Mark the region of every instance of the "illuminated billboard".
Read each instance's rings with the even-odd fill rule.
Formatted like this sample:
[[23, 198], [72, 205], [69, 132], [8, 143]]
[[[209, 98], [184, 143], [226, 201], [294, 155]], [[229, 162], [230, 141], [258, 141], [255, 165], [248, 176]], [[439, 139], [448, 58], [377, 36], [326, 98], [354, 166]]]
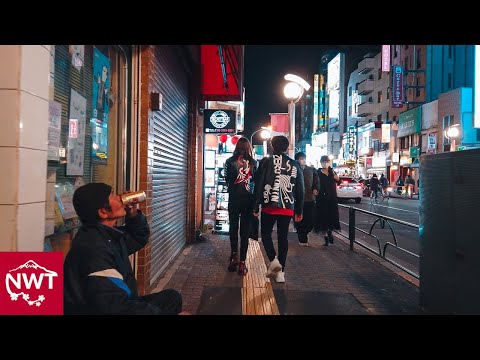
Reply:
[[475, 45], [475, 49], [474, 76], [474, 87], [473, 91], [474, 95], [474, 102], [473, 106], [474, 112], [474, 128], [480, 128], [480, 71], [478, 71], [480, 64], [480, 45]]
[[392, 107], [395, 108], [399, 108], [403, 107], [404, 90], [403, 85], [403, 75], [404, 77], [403, 71], [403, 67], [401, 66], [394, 66], [393, 73], [393, 80], [392, 78], [393, 83], [392, 88], [393, 86], [392, 97]]
[[327, 65], [327, 87], [329, 99], [328, 116], [330, 120], [329, 125], [330, 128], [334, 127], [338, 125], [343, 112], [343, 92], [344, 92], [343, 85], [343, 80], [344, 58], [342, 52], [333, 58]]
[[315, 132], [318, 126], [318, 119], [319, 121], [318, 114], [318, 109], [319, 89], [319, 75], [315, 73], [314, 78], [314, 90], [313, 109], [313, 128]]
[[382, 72], [389, 72], [390, 70], [390, 45], [382, 45]]

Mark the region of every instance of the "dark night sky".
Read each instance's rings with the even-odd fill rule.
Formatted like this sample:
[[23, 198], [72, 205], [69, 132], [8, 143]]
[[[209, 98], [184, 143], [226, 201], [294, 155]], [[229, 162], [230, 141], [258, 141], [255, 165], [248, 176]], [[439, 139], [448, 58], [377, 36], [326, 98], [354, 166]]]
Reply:
[[[324, 52], [331, 49], [350, 50], [345, 56], [361, 57], [372, 49], [380, 51], [380, 46], [374, 45], [257, 45], [245, 45], [244, 77], [245, 95], [245, 135], [249, 138], [251, 134], [262, 126], [269, 124], [269, 113], [276, 112], [288, 112], [288, 103], [283, 94], [283, 88], [286, 82], [283, 77], [288, 73], [293, 73], [302, 77], [313, 86], [313, 74], [318, 72], [321, 57]], [[254, 141], [256, 145], [260, 140], [256, 134]]]

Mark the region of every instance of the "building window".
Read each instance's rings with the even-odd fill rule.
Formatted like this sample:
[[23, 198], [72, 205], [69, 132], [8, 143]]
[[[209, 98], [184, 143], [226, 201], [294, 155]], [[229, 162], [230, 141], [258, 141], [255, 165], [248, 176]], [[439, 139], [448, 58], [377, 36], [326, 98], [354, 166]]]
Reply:
[[453, 47], [452, 45], [448, 45], [448, 58], [451, 59], [452, 59]]
[[377, 102], [380, 103], [382, 102], [383, 98], [382, 91], [379, 91], [377, 95]]
[[407, 70], [408, 66], [408, 57], [407, 55], [404, 59], [404, 69]]
[[421, 90], [420, 92], [421, 88], [419, 86], [419, 79], [417, 76], [416, 81], [416, 97], [420, 97], [421, 94]]
[[356, 91], [358, 91], [359, 83], [356, 83], [355, 88]]
[[350, 86], [349, 89], [349, 95], [351, 98], [352, 94], [352, 86]]
[[390, 94], [391, 88], [387, 88], [386, 98], [387, 100], [390, 99]]
[[422, 134], [421, 141], [421, 153], [425, 153], [427, 150], [427, 134]]
[[377, 116], [377, 122], [381, 122], [382, 120], [382, 115], [380, 114], [378, 115]]
[[397, 47], [397, 45], [394, 45], [394, 58], [397, 58], [398, 54]]
[[410, 140], [409, 136], [405, 136], [405, 137], [400, 138], [400, 147], [402, 150], [409, 149], [410, 146], [409, 141]]
[[448, 73], [448, 89], [451, 89], [452, 87], [452, 74], [450, 73]]
[[386, 121], [389, 122], [389, 112], [386, 112]]
[[378, 69], [378, 77], [377, 75], [378, 80], [382, 79], [382, 69], [380, 69], [382, 68]]
[[422, 65], [421, 58], [421, 48], [418, 48], [416, 52], [417, 52], [416, 57], [416, 68], [419, 69], [420, 69]]
[[369, 103], [373, 103], [373, 97], [370, 96], [368, 99], [368, 101]]
[[350, 105], [348, 109], [348, 115], [351, 116], [352, 116], [352, 106]]

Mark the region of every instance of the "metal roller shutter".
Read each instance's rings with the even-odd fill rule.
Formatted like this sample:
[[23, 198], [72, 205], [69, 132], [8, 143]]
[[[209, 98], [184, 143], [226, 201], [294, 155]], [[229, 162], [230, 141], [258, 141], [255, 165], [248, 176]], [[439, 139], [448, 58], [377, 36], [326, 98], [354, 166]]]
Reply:
[[180, 60], [171, 46], [157, 46], [155, 52], [155, 62], [153, 91], [163, 95], [163, 102], [162, 111], [153, 112], [152, 119], [153, 151], [153, 181], [151, 235], [152, 250], [151, 255], [151, 273], [150, 280], [151, 284], [156, 280], [184, 246], [186, 238], [187, 196], [187, 158], [188, 136], [188, 83], [187, 74], [180, 64]]

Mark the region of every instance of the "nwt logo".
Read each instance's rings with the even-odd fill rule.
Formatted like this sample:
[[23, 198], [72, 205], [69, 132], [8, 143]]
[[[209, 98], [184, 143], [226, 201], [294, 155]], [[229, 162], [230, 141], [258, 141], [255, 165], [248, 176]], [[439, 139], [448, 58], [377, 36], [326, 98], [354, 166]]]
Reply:
[[[33, 305], [40, 306], [46, 299], [44, 295], [40, 294], [36, 300], [33, 300], [29, 294], [22, 289], [30, 290], [33, 285], [36, 290], [41, 290], [44, 278], [48, 279], [48, 289], [53, 290], [53, 277], [57, 277], [59, 275], [54, 271], [49, 270], [39, 265], [31, 259], [24, 264], [15, 269], [9, 271], [9, 272], [6, 276], [6, 287], [7, 291], [10, 295], [12, 301], [17, 301], [19, 297], [26, 301], [31, 306]], [[35, 272], [30, 272], [30, 274], [21, 270], [34, 268]], [[12, 290], [11, 284], [17, 290], [13, 291]], [[16, 279], [14, 276], [16, 273]]]
[[3, 281], [3, 286], [0, 292], [0, 314], [56, 315], [63, 314], [63, 254], [58, 252], [0, 252], [0, 277]]

